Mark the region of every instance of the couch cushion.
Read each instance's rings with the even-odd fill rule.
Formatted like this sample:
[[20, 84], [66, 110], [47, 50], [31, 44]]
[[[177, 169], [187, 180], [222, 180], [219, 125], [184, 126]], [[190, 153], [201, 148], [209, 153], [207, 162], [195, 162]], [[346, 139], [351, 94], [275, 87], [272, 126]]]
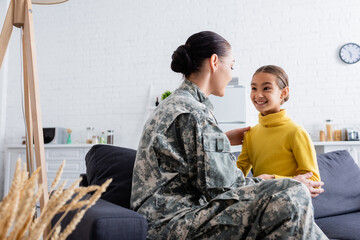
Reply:
[[133, 168], [136, 155], [136, 150], [109, 145], [100, 145], [95, 145], [90, 149], [85, 158], [86, 162], [86, 171], [88, 183], [90, 185], [100, 185], [110, 178], [114, 179], [113, 180], [101, 198], [118, 205], [128, 208], [130, 208], [130, 200]]
[[320, 172], [321, 179], [324, 183], [324, 192], [315, 198], [313, 198], [314, 214], [315, 218], [326, 217], [360, 211], [360, 170], [358, 166], [347, 151], [343, 150], [341, 151], [336, 151], [317, 155], [318, 164]]
[[[84, 216], [76, 227], [76, 229], [68, 236], [67, 240], [93, 240], [116, 239], [128, 240], [137, 239], [146, 239], [148, 226], [146, 219], [138, 213], [128, 209], [113, 204], [105, 200], [99, 199], [96, 204], [87, 210]], [[63, 230], [71, 221], [77, 211], [71, 211], [60, 223]], [[61, 214], [57, 214], [52, 220], [52, 227], [61, 218]]]
[[328, 238], [333, 239], [356, 239], [360, 237], [360, 212], [355, 212], [357, 213], [352, 213], [348, 214], [329, 217], [316, 219], [315, 221], [321, 229], [327, 236]]

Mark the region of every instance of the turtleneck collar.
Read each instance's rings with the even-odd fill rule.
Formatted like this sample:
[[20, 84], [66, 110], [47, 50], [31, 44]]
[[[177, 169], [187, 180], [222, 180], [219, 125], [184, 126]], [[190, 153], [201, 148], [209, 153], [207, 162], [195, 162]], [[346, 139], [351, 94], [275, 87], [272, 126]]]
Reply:
[[259, 123], [264, 126], [267, 127], [272, 127], [282, 125], [291, 120], [287, 113], [285, 109], [281, 109], [280, 112], [266, 115], [267, 116], [262, 116], [261, 112], [260, 114], [259, 112]]
[[213, 110], [213, 106], [209, 99], [200, 89], [197, 85], [189, 80], [185, 79], [181, 85], [180, 88], [181, 89], [188, 91], [196, 100], [202, 103], [208, 107], [212, 112]]

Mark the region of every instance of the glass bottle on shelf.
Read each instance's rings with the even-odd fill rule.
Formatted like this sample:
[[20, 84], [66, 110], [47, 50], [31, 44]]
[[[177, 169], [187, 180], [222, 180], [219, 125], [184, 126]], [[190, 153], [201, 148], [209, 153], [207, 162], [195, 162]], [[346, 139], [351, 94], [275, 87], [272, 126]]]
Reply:
[[92, 144], [93, 142], [92, 143], [92, 138], [94, 135], [94, 127], [88, 127], [86, 128], [87, 132], [87, 136], [86, 143], [88, 144]]
[[328, 119], [326, 121], [326, 141], [333, 141], [333, 130], [332, 126], [333, 124], [332, 120]]
[[22, 143], [20, 144], [25, 145], [26, 143], [26, 136], [22, 136]]
[[323, 128], [321, 128], [319, 134], [319, 140], [322, 141], [326, 141], [325, 134], [325, 129]]
[[113, 144], [114, 142], [114, 130], [107, 130], [107, 144]]
[[342, 130], [340, 125], [338, 124], [334, 125], [333, 126], [333, 140], [336, 141], [341, 141], [343, 140], [342, 135]]
[[102, 132], [99, 139], [99, 143], [102, 144], [106, 144], [106, 139], [105, 134], [106, 133]]
[[99, 142], [99, 137], [95, 135], [93, 135], [92, 138], [92, 144], [98, 144]]

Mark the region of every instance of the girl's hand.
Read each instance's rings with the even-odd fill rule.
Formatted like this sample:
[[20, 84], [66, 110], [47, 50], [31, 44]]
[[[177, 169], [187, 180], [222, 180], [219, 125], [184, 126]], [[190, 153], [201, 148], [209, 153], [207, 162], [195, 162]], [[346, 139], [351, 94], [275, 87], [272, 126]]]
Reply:
[[324, 185], [324, 182], [318, 182], [307, 179], [309, 178], [313, 175], [312, 171], [307, 173], [295, 176], [294, 179], [305, 184], [309, 190], [311, 195], [311, 197], [315, 197], [324, 192], [324, 189], [320, 188]]
[[275, 176], [273, 175], [266, 174], [262, 174], [256, 177], [263, 179], [264, 180], [270, 180], [275, 179]]
[[235, 129], [228, 131], [225, 133], [227, 136], [232, 146], [237, 145], [241, 145], [243, 142], [244, 135], [246, 131], [250, 130], [250, 127], [245, 127], [247, 128], [241, 128]]

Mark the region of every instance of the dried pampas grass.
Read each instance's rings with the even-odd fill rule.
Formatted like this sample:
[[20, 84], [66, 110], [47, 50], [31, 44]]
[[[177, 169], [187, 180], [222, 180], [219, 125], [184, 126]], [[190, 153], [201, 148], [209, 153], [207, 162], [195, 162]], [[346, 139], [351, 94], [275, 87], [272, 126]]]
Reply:
[[[26, 170], [26, 166], [21, 167], [21, 160], [19, 159], [16, 164], [16, 169], [10, 190], [0, 203], [0, 240], [7, 239], [40, 239], [43, 235], [45, 240], [65, 240], [68, 236], [75, 228], [80, 221], [87, 210], [99, 199], [101, 195], [106, 189], [112, 180], [108, 179], [105, 183], [100, 186], [78, 187], [81, 178], [76, 181], [68, 188], [64, 190], [65, 181], [55, 190], [53, 189], [58, 185], [65, 162], [61, 165], [51, 187], [52, 193], [48, 201], [42, 210], [39, 217], [35, 217], [36, 208], [36, 204], [39, 200], [42, 193], [42, 186], [37, 184], [37, 180], [40, 171], [39, 167], [29, 178]], [[61, 230], [60, 222], [69, 212], [77, 210], [70, 224]], [[51, 225], [51, 221], [55, 215], [62, 214], [58, 222], [52, 228], [48, 234], [44, 237], [44, 231]], [[86, 195], [92, 191], [93, 195]]]

